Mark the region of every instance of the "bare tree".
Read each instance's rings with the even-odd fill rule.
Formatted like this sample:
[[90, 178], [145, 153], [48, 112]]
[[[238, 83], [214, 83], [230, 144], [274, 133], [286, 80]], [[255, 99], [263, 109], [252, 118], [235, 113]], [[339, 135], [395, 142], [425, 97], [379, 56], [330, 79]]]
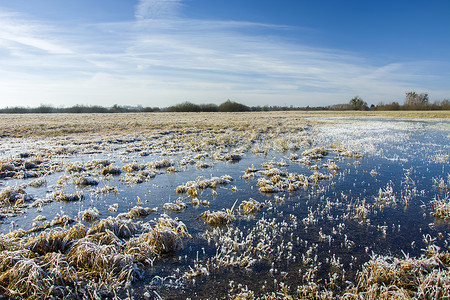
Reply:
[[368, 108], [367, 103], [364, 101], [358, 96], [357, 96], [353, 98], [349, 101], [349, 103], [353, 110], [367, 110]]
[[428, 105], [429, 101], [429, 98], [427, 93], [424, 93], [418, 94], [415, 92], [406, 92], [405, 105], [406, 106], [424, 106]]

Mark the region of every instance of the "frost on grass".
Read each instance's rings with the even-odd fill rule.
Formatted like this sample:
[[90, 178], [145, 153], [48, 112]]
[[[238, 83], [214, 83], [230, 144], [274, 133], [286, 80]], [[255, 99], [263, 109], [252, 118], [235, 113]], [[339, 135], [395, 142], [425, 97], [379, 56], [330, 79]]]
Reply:
[[450, 294], [450, 283], [449, 262], [450, 254], [447, 252], [442, 252], [439, 247], [431, 245], [427, 248], [426, 253], [416, 258], [407, 255], [403, 258], [399, 258], [390, 256], [372, 255], [370, 260], [362, 266], [362, 270], [358, 273], [358, 277], [356, 286], [348, 290], [344, 295], [351, 299], [358, 299], [361, 294], [368, 299], [443, 299]]
[[434, 212], [433, 215], [437, 218], [442, 219], [446, 221], [450, 221], [450, 199], [446, 196], [445, 198], [441, 199], [437, 196], [436, 197], [432, 202], [434, 208]]
[[[100, 294], [111, 298], [114, 294], [114, 290], [142, 277], [144, 265], [152, 265], [154, 260], [164, 254], [177, 251], [183, 249], [183, 240], [191, 237], [183, 223], [166, 215], [162, 215], [153, 226], [148, 223], [140, 224], [115, 218], [109, 218], [98, 221], [90, 227], [79, 224], [66, 229], [60, 227], [47, 230], [37, 234], [22, 232], [0, 235], [0, 285], [2, 289], [2, 293], [10, 297], [45, 299], [49, 297], [82, 297], [89, 293]], [[18, 237], [22, 238], [22, 242], [17, 243]], [[89, 285], [83, 284], [89, 281]]]
[[31, 198], [26, 192], [25, 190], [19, 187], [12, 187], [6, 186], [8, 187], [3, 188], [0, 193], [0, 204], [3, 206], [22, 204], [26, 201], [30, 200]]
[[84, 198], [83, 194], [81, 192], [70, 194], [66, 194], [61, 190], [59, 191], [54, 193], [53, 195], [53, 199], [57, 201], [69, 202], [80, 201]]
[[212, 211], [208, 210], [200, 214], [199, 218], [203, 219], [205, 222], [207, 224], [214, 227], [216, 226], [220, 226], [225, 225], [229, 223], [233, 222], [237, 219], [236, 218], [233, 211], [236, 204], [237, 200], [236, 200], [231, 209], [225, 209], [218, 211]]
[[[40, 137], [28, 143], [34, 151], [16, 151], [17, 147], [27, 146], [28, 139], [23, 139], [9, 150], [3, 142], [15, 143], [4, 138], [0, 147], [5, 158], [0, 162], [0, 183], [5, 190], [7, 180], [22, 181], [16, 193], [2, 198], [1, 211], [23, 212], [29, 194], [46, 190], [54, 195], [27, 205], [41, 214], [32, 220], [32, 229], [14, 229], [16, 225], [6, 219], [16, 214], [5, 214], [4, 235], [0, 235], [0, 282], [2, 293], [11, 298], [119, 298], [118, 294], [140, 298], [131, 282], [144, 276], [144, 286], [149, 275], [161, 278], [160, 267], [175, 274], [179, 281], [192, 280], [194, 293], [206, 283], [208, 289], [232, 273], [238, 276], [237, 282], [228, 281], [230, 299], [368, 299], [391, 298], [440, 299], [448, 295], [448, 253], [432, 246], [421, 257], [369, 256], [371, 245], [363, 251], [353, 233], [376, 231], [374, 237], [380, 236], [382, 245], [405, 229], [403, 221], [379, 223], [385, 213], [402, 210], [395, 206], [409, 198], [411, 206], [420, 205], [413, 197], [426, 197], [429, 191], [421, 191], [420, 183], [430, 180], [416, 177], [417, 189], [411, 181], [405, 184], [390, 183], [385, 165], [363, 166], [374, 157], [402, 165], [409, 158], [422, 158], [422, 152], [407, 147], [408, 138], [425, 122], [381, 122], [372, 120], [331, 122], [332, 126], [308, 124], [298, 113], [253, 113], [249, 114], [196, 114], [144, 114], [77, 116], [77, 122], [57, 121], [61, 116], [28, 116], [15, 124], [9, 115], [2, 119], [3, 130], [16, 137]], [[153, 219], [154, 210], [122, 201], [120, 196], [136, 184], [144, 183], [134, 191], [150, 190], [160, 181], [151, 179], [157, 175], [176, 171], [179, 179], [196, 167], [195, 174], [205, 175], [178, 186], [176, 192], [190, 196], [187, 201], [161, 203], [166, 214], [177, 215], [180, 219], [162, 215]], [[445, 174], [438, 174], [430, 190], [437, 195], [431, 205], [424, 200], [418, 221], [426, 222], [424, 230], [432, 232], [436, 224], [449, 219], [447, 190], [450, 182]], [[42, 206], [54, 200], [65, 201], [53, 205], [61, 207], [85, 207], [87, 201], [104, 201], [107, 219], [93, 209], [79, 211], [78, 223], [65, 214], [50, 218]], [[249, 181], [236, 180], [233, 196], [242, 200], [236, 208], [222, 209], [223, 205], [219, 187], [232, 181], [232, 177], [212, 177], [223, 166]], [[199, 238], [205, 238], [204, 248], [193, 262], [191, 247], [182, 253], [190, 236], [186, 224], [195, 226], [194, 253]], [[431, 164], [444, 164], [448, 161], [447, 146], [439, 145], [443, 148], [423, 156]], [[159, 297], [160, 289], [145, 286], [144, 298]], [[239, 165], [254, 158], [256, 163], [265, 158], [272, 160], [246, 169]], [[355, 185], [338, 194], [333, 192], [355, 176]], [[440, 246], [448, 244], [443, 228], [436, 241]], [[180, 264], [154, 261], [166, 257], [183, 260]], [[418, 141], [422, 147], [435, 147], [436, 142]], [[369, 194], [359, 194], [359, 183], [369, 190]], [[270, 194], [285, 191], [290, 195], [278, 197]], [[428, 219], [431, 207], [437, 222]], [[201, 215], [200, 220], [192, 220], [192, 214]], [[210, 277], [200, 279], [201, 284], [194, 282], [198, 276]], [[424, 248], [418, 239], [415, 249]], [[199, 204], [213, 207], [208, 211]], [[356, 225], [364, 229], [353, 231]]]
[[248, 201], [245, 200], [239, 205], [238, 210], [243, 216], [253, 215], [259, 212], [260, 210], [264, 205], [261, 203], [255, 200], [250, 198]]
[[[147, 216], [151, 213], [153, 213], [157, 211], [157, 209], [155, 208], [151, 208], [139, 206], [134, 206], [134, 207], [130, 209], [127, 213], [122, 213], [117, 216], [118, 218], [125, 219], [132, 219], [143, 218]], [[114, 207], [110, 210], [114, 211]]]
[[97, 220], [100, 214], [98, 210], [95, 208], [90, 208], [83, 211], [79, 212], [79, 215], [80, 219], [81, 219], [88, 222], [92, 222]]
[[176, 201], [178, 202], [172, 203], [171, 202], [165, 203], [162, 208], [168, 211], [180, 212], [186, 209], [187, 207], [187, 205], [180, 200]]
[[184, 184], [177, 187], [176, 190], [177, 194], [182, 194], [186, 193], [193, 198], [197, 198], [199, 196], [199, 192], [208, 188], [213, 189], [213, 190], [218, 187], [222, 185], [226, 185], [232, 182], [233, 178], [228, 175], [224, 175], [220, 177], [213, 177], [206, 179], [202, 177], [198, 177], [195, 181], [189, 181]]

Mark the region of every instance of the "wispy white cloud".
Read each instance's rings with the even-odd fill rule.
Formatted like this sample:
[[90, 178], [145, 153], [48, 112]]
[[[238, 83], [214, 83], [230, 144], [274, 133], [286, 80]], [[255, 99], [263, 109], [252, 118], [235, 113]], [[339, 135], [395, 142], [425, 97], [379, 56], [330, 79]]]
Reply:
[[431, 65], [427, 62], [413, 62], [405, 63], [390, 61], [383, 64], [376, 64], [357, 54], [305, 45], [300, 42], [281, 38], [287, 30], [301, 34], [303, 30], [284, 26], [246, 22], [206, 20], [198, 20], [180, 17], [174, 18], [182, 5], [181, 1], [141, 0], [135, 8], [136, 20], [118, 23], [78, 24], [69, 28], [49, 23], [45, 24], [17, 15], [0, 18], [0, 55], [0, 72], [1, 106], [14, 105], [37, 105], [42, 102], [57, 105], [92, 104], [107, 105], [118, 104], [139, 104], [153, 106], [164, 106], [187, 100], [198, 102], [222, 102], [228, 98], [252, 105], [264, 104], [283, 105], [326, 105], [345, 102], [357, 94], [370, 103], [385, 102], [402, 99], [406, 90], [428, 91], [432, 97], [444, 97], [444, 93], [450, 94], [448, 87], [434, 84], [437, 74], [423, 72]]
[[17, 49], [20, 45], [29, 47], [53, 54], [69, 54], [73, 52], [71, 50], [59, 44], [50, 37], [45, 35], [49, 28], [43, 24], [31, 21], [27, 21], [16, 14], [1, 12], [0, 10], [0, 41], [2, 42], [3, 46], [12, 50]]

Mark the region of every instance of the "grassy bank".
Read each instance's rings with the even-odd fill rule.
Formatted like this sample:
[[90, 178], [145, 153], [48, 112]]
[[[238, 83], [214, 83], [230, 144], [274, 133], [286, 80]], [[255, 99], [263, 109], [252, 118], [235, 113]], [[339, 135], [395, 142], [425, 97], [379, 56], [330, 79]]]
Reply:
[[128, 113], [106, 114], [13, 114], [0, 116], [0, 137], [60, 136], [78, 134], [123, 134], [150, 133], [163, 130], [200, 130], [207, 127], [226, 126], [257, 126], [265, 123], [269, 120], [287, 117], [291, 120], [302, 119], [310, 117], [381, 117], [404, 118], [450, 118], [450, 111], [334, 111], [288, 112], [282, 111], [280, 112], [262, 112], [228, 113], [209, 112], [199, 113]]

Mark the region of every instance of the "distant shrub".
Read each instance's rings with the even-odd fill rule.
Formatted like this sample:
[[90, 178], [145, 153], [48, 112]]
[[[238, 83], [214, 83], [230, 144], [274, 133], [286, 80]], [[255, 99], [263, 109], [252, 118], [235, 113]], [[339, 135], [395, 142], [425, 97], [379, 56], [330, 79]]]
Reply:
[[377, 105], [377, 106], [373, 108], [374, 110], [385, 111], [393, 111], [400, 110], [401, 107], [399, 103], [397, 102], [393, 102], [389, 104], [385, 104], [381, 103]]
[[64, 112], [71, 113], [108, 113], [109, 111], [107, 108], [99, 106], [88, 106], [80, 105], [76, 105], [69, 108], [64, 109], [63, 108]]
[[160, 110], [160, 108], [158, 107], [144, 107], [140, 110], [143, 112], [159, 112]]
[[52, 113], [56, 112], [55, 108], [49, 105], [45, 105], [41, 104], [38, 108], [33, 109], [34, 111], [34, 113]]
[[166, 109], [166, 111], [171, 112], [215, 112], [219, 111], [218, 105], [214, 104], [199, 104], [201, 105], [194, 104], [190, 102], [184, 102], [182, 103], [171, 106]]
[[232, 100], [227, 100], [227, 101], [219, 105], [219, 111], [222, 112], [241, 112], [250, 111], [250, 108], [247, 106], [236, 102], [230, 101]]
[[349, 103], [350, 106], [352, 110], [368, 110], [368, 108], [367, 104], [363, 99], [358, 96], [356, 96], [350, 100]]
[[19, 114], [30, 113], [31, 108], [19, 107], [7, 107], [0, 110], [0, 113]]
[[185, 102], [171, 106], [166, 109], [166, 111], [171, 112], [200, 112], [200, 106], [187, 101]]
[[200, 110], [203, 112], [217, 112], [219, 111], [219, 107], [215, 104], [200, 104]]

